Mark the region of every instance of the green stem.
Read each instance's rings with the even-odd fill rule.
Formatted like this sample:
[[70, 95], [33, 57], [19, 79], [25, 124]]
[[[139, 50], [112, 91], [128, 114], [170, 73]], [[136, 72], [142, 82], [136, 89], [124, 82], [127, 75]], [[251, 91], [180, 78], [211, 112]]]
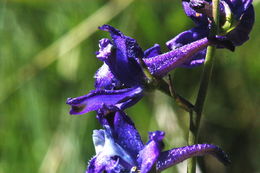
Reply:
[[[188, 145], [193, 145], [197, 143], [198, 143], [198, 139], [200, 123], [203, 109], [205, 100], [206, 98], [208, 87], [211, 77], [214, 61], [214, 55], [216, 48], [213, 46], [208, 46], [207, 51], [205, 62], [200, 84], [199, 90], [195, 104], [195, 115], [192, 111], [190, 114], [190, 125], [188, 139]], [[219, 20], [219, 0], [212, 0], [213, 9], [212, 14], [213, 12], [213, 19], [212, 28], [210, 33], [210, 37], [214, 37], [218, 32]], [[196, 171], [196, 157], [195, 157], [188, 160], [187, 171], [187, 173], [195, 173]]]
[[165, 80], [161, 79], [157, 79], [158, 86], [156, 87], [160, 90], [169, 96], [174, 99], [178, 106], [187, 111], [188, 112], [192, 112], [194, 109], [194, 105], [193, 105], [187, 100], [176, 92], [173, 86], [171, 78], [169, 76], [169, 82], [168, 84]]

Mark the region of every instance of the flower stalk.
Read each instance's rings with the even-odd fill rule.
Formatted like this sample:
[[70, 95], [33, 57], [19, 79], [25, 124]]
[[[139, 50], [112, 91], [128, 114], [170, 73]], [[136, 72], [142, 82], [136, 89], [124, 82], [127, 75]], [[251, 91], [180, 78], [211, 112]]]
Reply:
[[[200, 84], [199, 90], [195, 104], [194, 113], [192, 111], [190, 114], [190, 125], [188, 137], [188, 145], [192, 145], [198, 143], [199, 130], [202, 113], [207, 93], [209, 83], [211, 78], [212, 72], [215, 56], [214, 56], [216, 48], [215, 46], [208, 46], [207, 51], [205, 62]], [[216, 36], [218, 32], [219, 22], [219, 0], [212, 0], [212, 15], [213, 17], [212, 28], [210, 32], [210, 37], [214, 37]], [[188, 160], [187, 170], [187, 173], [195, 173], [196, 171], [196, 157], [194, 157]]]

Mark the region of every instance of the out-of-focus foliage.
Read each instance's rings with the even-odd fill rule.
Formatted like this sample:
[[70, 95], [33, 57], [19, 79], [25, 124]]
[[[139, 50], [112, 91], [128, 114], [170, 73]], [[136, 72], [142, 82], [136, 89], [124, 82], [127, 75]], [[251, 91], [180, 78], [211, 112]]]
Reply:
[[[15, 172], [32, 173], [61, 173], [84, 172], [87, 162], [94, 154], [94, 150], [91, 137], [93, 129], [100, 128], [94, 113], [78, 116], [69, 116], [68, 111], [69, 107], [65, 104], [66, 98], [82, 95], [93, 89], [93, 74], [102, 63], [95, 58], [95, 52], [98, 48], [98, 40], [104, 36], [109, 37], [106, 33], [98, 31], [86, 37], [82, 42], [73, 37], [59, 42], [68, 35], [68, 33], [97, 11], [111, 1], [100, 0], [52, 1], [36, 1], [30, 0], [22, 1], [13, 1], [1, 0], [0, 5], [0, 132], [0, 173], [11, 173]], [[249, 41], [232, 53], [225, 50], [217, 50], [217, 56], [202, 124], [200, 142], [213, 143], [222, 147], [231, 157], [232, 163], [227, 169], [210, 156], [198, 160], [203, 172], [219, 173], [224, 172], [234, 173], [260, 172], [260, 120], [259, 116], [260, 108], [260, 55], [259, 50], [260, 36], [260, 23], [259, 18], [260, 4], [255, 1], [256, 21]], [[127, 35], [134, 37], [144, 50], [158, 42], [166, 51], [165, 42], [182, 31], [192, 27], [192, 21], [183, 14], [180, 1], [172, 0], [136, 0], [129, 5], [118, 15], [111, 20], [105, 19], [106, 23], [117, 27]], [[135, 106], [127, 111], [133, 119], [143, 138], [147, 140], [147, 131], [160, 129], [166, 131], [166, 149], [173, 146], [179, 147], [186, 144], [188, 119], [188, 115], [177, 107], [168, 97], [159, 92], [151, 93]], [[177, 69], [174, 73], [174, 85], [181, 94], [193, 101], [196, 95], [200, 74], [202, 67], [194, 69]], [[185, 172], [185, 164], [181, 164], [165, 172]], [[111, 14], [106, 10], [100, 17], [105, 18]], [[58, 50], [52, 49], [53, 44], [60, 46]], [[69, 49], [72, 43], [77, 43], [73, 48]], [[116, 7], [109, 10], [118, 10]], [[129, 1], [120, 1], [126, 3]]]

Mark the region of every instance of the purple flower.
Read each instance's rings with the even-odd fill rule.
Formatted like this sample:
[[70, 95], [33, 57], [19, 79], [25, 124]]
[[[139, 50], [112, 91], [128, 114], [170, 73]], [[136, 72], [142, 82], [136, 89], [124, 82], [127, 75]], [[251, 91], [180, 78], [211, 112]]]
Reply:
[[[100, 49], [97, 53], [97, 57], [105, 63], [109, 67], [107, 71], [111, 77], [111, 74], [122, 84], [127, 87], [135, 85], [140, 85], [145, 84], [145, 76], [143, 72], [140, 64], [139, 59], [142, 59], [152, 75], [156, 77], [164, 77], [167, 73], [176, 68], [184, 66], [192, 60], [193, 55], [199, 52], [204, 49], [209, 45], [214, 44], [226, 46], [224, 42], [218, 40], [213, 38], [209, 40], [208, 38], [197, 39], [193, 42], [189, 41], [184, 45], [179, 46], [166, 53], [162, 54], [159, 45], [157, 44], [143, 52], [139, 45], [134, 39], [124, 35], [123, 33], [109, 25], [103, 25], [99, 29], [110, 32], [111, 37], [113, 42], [107, 39], [101, 39], [99, 45]], [[110, 85], [105, 85], [101, 84], [101, 81], [108, 81], [105, 75], [100, 75], [97, 72], [96, 76], [96, 87], [101, 87], [108, 88], [115, 85], [112, 81]], [[109, 82], [113, 78], [109, 77]]]
[[[249, 33], [250, 33], [254, 23], [254, 9], [252, 5], [252, 0], [220, 0], [220, 21], [221, 29], [220, 35], [216, 37], [220, 40], [224, 40], [229, 41], [235, 46], [240, 46], [249, 39]], [[166, 43], [168, 48], [172, 50], [193, 42], [199, 40], [208, 36], [211, 25], [212, 17], [212, 6], [211, 1], [201, 0], [183, 0], [182, 3], [186, 15], [192, 19], [196, 25], [195, 27], [189, 30], [185, 31], [181, 33], [171, 40]], [[194, 55], [189, 62], [185, 62], [182, 67], [192, 67], [197, 66], [203, 63], [205, 58], [206, 53], [206, 48]]]
[[148, 84], [146, 76], [144, 75], [142, 67], [139, 61], [141, 59], [154, 77], [159, 78], [164, 77], [167, 73], [176, 68], [184, 66], [188, 63], [192, 65], [199, 63], [200, 60], [191, 60], [192, 56], [206, 47], [211, 44], [219, 44], [218, 40], [210, 40], [206, 38], [200, 39], [175, 49], [163, 54], [161, 54], [160, 46], [157, 44], [143, 52], [142, 50], [135, 40], [125, 35], [118, 30], [108, 25], [104, 25], [99, 28], [110, 33], [112, 41], [105, 38], [100, 40], [99, 45], [100, 49], [96, 54], [97, 58], [104, 62], [104, 63], [94, 76], [96, 80], [95, 85], [96, 90], [92, 91], [87, 95], [74, 98], [70, 98], [67, 100], [67, 104], [71, 105], [71, 114], [81, 114], [100, 109], [104, 105], [110, 106], [113, 105], [121, 109], [125, 109], [134, 104], [142, 98], [144, 89]]
[[[238, 46], [242, 44], [249, 39], [249, 34], [253, 26], [254, 22], [254, 9], [252, 5], [252, 0], [220, 0], [220, 21], [221, 29], [220, 27], [221, 32], [219, 38], [224, 40], [228, 40], [232, 42], [234, 46]], [[171, 49], [175, 49], [175, 48], [205, 37], [209, 34], [210, 25], [212, 18], [212, 6], [211, 1], [201, 0], [183, 0], [182, 2], [184, 10], [187, 16], [191, 18], [195, 22], [196, 26], [190, 30], [185, 31], [167, 43], [168, 47]]]
[[70, 114], [81, 114], [86, 113], [90, 111], [96, 111], [105, 105], [108, 106], [115, 106], [121, 109], [125, 109], [128, 107], [133, 105], [143, 97], [143, 90], [145, 81], [145, 77], [141, 67], [136, 60], [136, 58], [145, 56], [143, 52], [134, 39], [131, 38], [124, 35], [119, 31], [109, 25], [105, 25], [99, 28], [110, 32], [113, 42], [113, 44], [110, 40], [105, 38], [100, 40], [99, 44], [100, 50], [96, 54], [98, 59], [102, 60], [104, 63], [94, 76], [96, 80], [95, 83], [95, 87], [96, 89], [92, 91], [87, 95], [74, 98], [70, 98], [67, 100], [67, 104], [71, 105]]
[[[102, 39], [100, 42], [100, 49], [97, 53], [97, 57], [108, 65], [111, 72], [115, 77], [118, 80], [127, 87], [130, 87], [144, 83], [145, 77], [141, 67], [136, 59], [143, 58], [144, 54], [142, 50], [135, 40], [125, 35], [118, 30], [108, 25], [104, 25], [98, 28], [109, 32], [111, 36], [113, 42], [107, 39]], [[107, 50], [110, 49], [110, 52]], [[110, 53], [103, 53], [108, 52]]]
[[101, 130], [93, 130], [93, 141], [95, 146], [96, 154], [90, 161], [86, 173], [99, 173], [103, 171], [112, 172], [137, 172], [146, 173], [155, 168], [157, 171], [161, 171], [191, 157], [200, 156], [207, 154], [211, 154], [223, 163], [227, 164], [230, 162], [226, 154], [217, 146], [209, 144], [200, 144], [178, 148], [174, 148], [169, 150], [163, 151], [163, 140], [165, 133], [161, 131], [149, 132], [149, 141], [144, 145], [139, 134], [130, 118], [122, 111], [114, 107], [108, 109], [104, 108], [100, 110], [97, 116], [104, 128]]

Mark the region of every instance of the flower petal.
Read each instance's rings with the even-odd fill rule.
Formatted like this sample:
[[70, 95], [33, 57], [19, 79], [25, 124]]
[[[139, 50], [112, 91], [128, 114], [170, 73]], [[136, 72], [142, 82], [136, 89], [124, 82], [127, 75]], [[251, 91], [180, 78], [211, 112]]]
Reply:
[[117, 107], [121, 109], [124, 109], [130, 106], [131, 106], [137, 102], [142, 98], [143, 94], [143, 89], [140, 87], [134, 87], [125, 89], [117, 90], [102, 90], [98, 89], [92, 91], [88, 94], [87, 95], [74, 98], [68, 98], [67, 102], [65, 102], [71, 106], [70, 114], [81, 114], [86, 113], [91, 111], [95, 111], [101, 108], [105, 105], [110, 106], [112, 105]]
[[131, 153], [136, 160], [138, 153], [144, 146], [142, 141], [140, 135], [136, 129], [134, 124], [130, 118], [122, 111], [118, 111], [115, 113], [114, 122], [114, 130], [116, 134], [117, 138], [117, 140], [116, 138], [117, 143], [130, 153]]
[[193, 56], [191, 60], [184, 63], [179, 67], [190, 68], [191, 68], [199, 66], [203, 64], [204, 64], [205, 61], [206, 49], [203, 50], [199, 52], [194, 56]]
[[111, 157], [111, 158], [115, 156], [119, 157], [125, 161], [124, 163], [128, 163], [128, 168], [130, 169], [135, 162], [127, 151], [119, 144], [114, 140], [118, 139], [112, 133], [112, 129], [108, 126], [104, 126], [105, 130], [105, 141], [104, 150], [102, 152], [103, 155], [107, 155]]
[[161, 49], [159, 44], [155, 44], [154, 46], [146, 50], [145, 49], [144, 56], [146, 58], [147, 58], [159, 55], [161, 54]]
[[95, 75], [94, 77], [95, 79], [95, 88], [98, 89], [107, 89], [109, 90], [118, 88], [122, 87], [122, 85], [114, 76], [111, 72], [108, 66], [104, 63], [98, 70]]
[[161, 143], [162, 145], [162, 140], [164, 137], [165, 133], [161, 131], [157, 131], [153, 132], [150, 132], [149, 135], [150, 140], [145, 146], [139, 153], [138, 161], [141, 173], [147, 173], [151, 170], [153, 166], [156, 162], [161, 152], [162, 148]]
[[252, 5], [253, 0], [226, 0], [224, 1], [228, 4], [231, 9], [231, 10], [235, 16], [238, 21], [239, 19], [244, 12]]
[[105, 131], [103, 130], [94, 130], [92, 136], [93, 141], [95, 149], [96, 154], [97, 154], [101, 153], [104, 149], [105, 141]]
[[166, 44], [169, 49], [172, 50], [176, 49], [183, 46], [187, 44], [189, 44], [197, 40], [204, 38], [208, 35], [209, 32], [204, 28], [206, 27], [195, 27], [191, 29], [183, 32], [179, 34], [175, 37], [167, 42]]
[[112, 54], [113, 45], [112, 44], [110, 40], [106, 38], [104, 38], [100, 40], [99, 43], [99, 51], [97, 52], [96, 53], [97, 58], [101, 60], [102, 61], [106, 61], [104, 60], [109, 59]]
[[229, 32], [226, 37], [227, 37], [228, 40], [232, 41], [235, 46], [239, 46], [241, 45], [249, 39], [249, 36], [248, 36], [252, 29], [255, 19], [254, 9], [252, 5], [249, 6], [249, 7], [242, 16], [238, 25], [236, 28]]
[[112, 130], [113, 135], [115, 136], [115, 141], [123, 148], [129, 153], [130, 153], [135, 160], [136, 160], [138, 153], [144, 146], [142, 141], [140, 135], [136, 129], [134, 124], [132, 120], [121, 110], [116, 107], [112, 106], [111, 107], [105, 106], [103, 108], [98, 111], [98, 114], [97, 119], [98, 117], [100, 123], [104, 126], [109, 126]]
[[109, 173], [119, 173], [124, 172], [129, 170], [130, 168], [126, 169], [122, 164], [123, 161], [125, 163], [121, 158], [116, 155], [112, 157], [111, 157], [107, 155], [98, 155], [94, 157], [89, 161], [88, 166], [86, 173], [100, 173], [104, 171], [105, 171]]
[[108, 25], [104, 25], [100, 27], [99, 28], [99, 29], [110, 32], [113, 41], [114, 51], [111, 56], [107, 59], [106, 58], [105, 62], [109, 67], [114, 76], [121, 82], [125, 84], [125, 85], [129, 87], [142, 84], [144, 80], [144, 75], [141, 67], [136, 60], [138, 58], [143, 58], [144, 55], [142, 50], [134, 39], [131, 38], [126, 36], [118, 30]]
[[119, 172], [125, 170], [130, 170], [134, 164], [135, 163], [134, 161], [127, 151], [122, 148], [115, 140], [116, 139], [115, 137], [112, 133], [112, 129], [110, 127], [105, 125], [104, 127], [105, 129], [98, 130], [94, 130], [93, 133], [93, 140], [95, 147], [96, 152], [97, 150], [96, 156], [90, 161], [87, 172], [102, 172], [103, 170], [115, 172]]
[[191, 157], [198, 156], [202, 156], [206, 154], [211, 154], [224, 164], [226, 165], [230, 163], [230, 161], [228, 157], [224, 151], [220, 148], [214, 145], [208, 144], [196, 144], [198, 145], [185, 146], [185, 147], [170, 149], [172, 150], [165, 151], [161, 153], [158, 159], [156, 166], [157, 171], [161, 171], [176, 164], [185, 160]]
[[105, 162], [97, 160], [96, 156], [94, 157], [89, 161], [88, 166], [86, 173], [99, 173], [105, 170]]
[[187, 16], [191, 18], [194, 22], [195, 24], [196, 22], [196, 25], [206, 26], [208, 25], [208, 21], [207, 16], [200, 13], [198, 13], [193, 9], [190, 7], [190, 1], [182, 0], [182, 5], [185, 12]]
[[[173, 50], [193, 42], [202, 38], [205, 38], [208, 34], [208, 30], [202, 27], [195, 27], [191, 29], [183, 32], [178, 35], [166, 43], [167, 47], [171, 50]], [[206, 54], [206, 48], [194, 54], [191, 58], [191, 60], [185, 62], [181, 65], [179, 66], [182, 67], [189, 68], [198, 66], [204, 63], [204, 61]]]

